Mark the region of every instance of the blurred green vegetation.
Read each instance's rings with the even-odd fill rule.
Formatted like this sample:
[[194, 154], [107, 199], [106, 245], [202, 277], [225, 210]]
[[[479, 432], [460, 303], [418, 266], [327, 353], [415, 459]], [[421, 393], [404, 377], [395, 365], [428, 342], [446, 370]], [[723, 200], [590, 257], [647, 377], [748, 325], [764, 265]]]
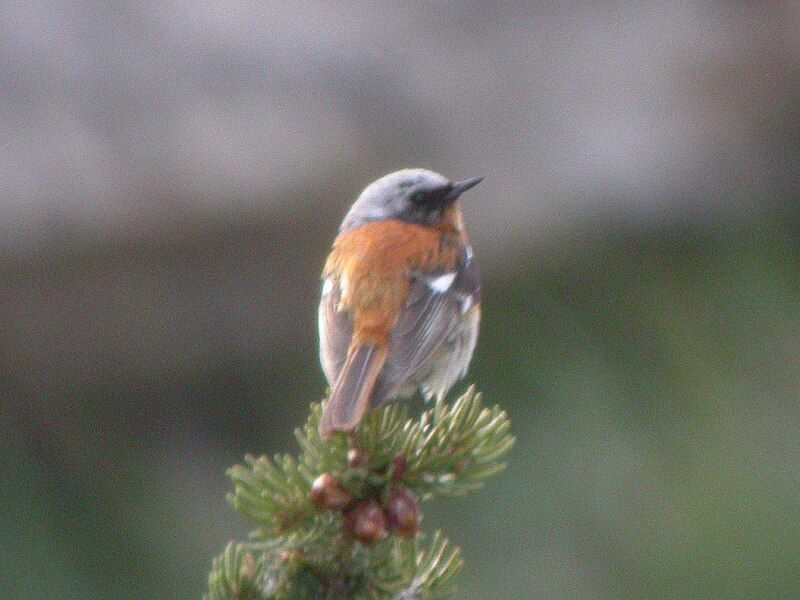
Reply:
[[[439, 501], [425, 514], [427, 529], [439, 528], [463, 548], [467, 567], [461, 583], [465, 598], [788, 598], [800, 590], [800, 470], [798, 390], [800, 379], [800, 301], [797, 229], [788, 219], [775, 218], [744, 226], [692, 228], [674, 224], [642, 230], [625, 227], [586, 230], [569, 236], [570, 242], [520, 258], [520, 266], [506, 272], [485, 272], [484, 321], [475, 359], [465, 384], [475, 382], [489, 403], [498, 402], [508, 410], [519, 442], [510, 457], [510, 468], [479, 493], [456, 502]], [[0, 596], [14, 599], [198, 598], [212, 560], [229, 539], [243, 537], [247, 526], [224, 504], [225, 469], [245, 454], [294, 449], [290, 431], [305, 419], [308, 402], [322, 397], [324, 380], [317, 365], [315, 317], [310, 313], [298, 318], [298, 337], [264, 356], [215, 356], [203, 370], [176, 374], [171, 381], [144, 383], [134, 373], [61, 391], [73, 414], [68, 426], [80, 443], [62, 447], [35, 433], [53, 426], [45, 416], [21, 429], [4, 425], [3, 523], [0, 538], [7, 571]]]

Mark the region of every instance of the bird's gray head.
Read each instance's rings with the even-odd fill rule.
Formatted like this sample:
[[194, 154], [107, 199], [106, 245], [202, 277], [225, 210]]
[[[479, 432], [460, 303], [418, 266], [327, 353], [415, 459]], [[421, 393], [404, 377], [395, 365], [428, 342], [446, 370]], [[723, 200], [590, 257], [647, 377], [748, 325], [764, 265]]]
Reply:
[[384, 176], [367, 186], [361, 193], [346, 216], [340, 228], [341, 232], [349, 231], [370, 222], [393, 219], [419, 224], [433, 225], [442, 217], [443, 211], [465, 191], [481, 182], [483, 177], [474, 178], [454, 183], [443, 176], [430, 170], [416, 168], [400, 170]]

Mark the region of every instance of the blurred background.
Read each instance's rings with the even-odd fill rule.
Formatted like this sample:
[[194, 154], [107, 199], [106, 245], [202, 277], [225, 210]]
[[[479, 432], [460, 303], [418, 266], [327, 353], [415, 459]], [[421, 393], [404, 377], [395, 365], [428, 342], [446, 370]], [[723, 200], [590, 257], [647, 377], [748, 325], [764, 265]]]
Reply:
[[362, 187], [385, 172], [420, 165], [456, 178], [485, 175], [487, 180], [465, 200], [466, 219], [485, 279], [484, 324], [468, 381], [509, 411], [519, 439], [508, 470], [475, 496], [429, 506], [425, 525], [443, 530], [464, 548], [468, 566], [461, 579], [463, 598], [786, 598], [800, 595], [800, 217], [800, 2], [461, 3], [83, 2], [6, 0], [0, 8], [0, 460], [0, 546], [6, 578], [0, 596], [14, 599], [199, 598], [213, 557], [250, 527], [224, 503], [226, 469], [245, 454], [294, 450], [292, 430], [326, 389], [317, 358], [316, 319], [320, 269], [341, 217]]

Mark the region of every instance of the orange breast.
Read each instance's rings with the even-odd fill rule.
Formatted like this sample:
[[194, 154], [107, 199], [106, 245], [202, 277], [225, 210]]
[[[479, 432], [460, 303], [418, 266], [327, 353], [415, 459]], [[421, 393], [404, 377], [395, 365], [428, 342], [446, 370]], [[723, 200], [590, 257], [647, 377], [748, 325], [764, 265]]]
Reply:
[[324, 276], [337, 279], [342, 292], [339, 310], [350, 311], [354, 325], [353, 344], [382, 344], [386, 342], [407, 295], [411, 274], [418, 270], [454, 269], [457, 261], [459, 235], [442, 227], [433, 228], [399, 221], [388, 220], [369, 223], [337, 237], [325, 267]]

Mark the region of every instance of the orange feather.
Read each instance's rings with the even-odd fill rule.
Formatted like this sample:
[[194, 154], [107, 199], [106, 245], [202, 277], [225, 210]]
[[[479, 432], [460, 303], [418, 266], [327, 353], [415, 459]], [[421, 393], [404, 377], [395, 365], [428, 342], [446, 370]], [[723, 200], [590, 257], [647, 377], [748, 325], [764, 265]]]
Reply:
[[387, 220], [367, 224], [337, 236], [323, 273], [326, 277], [333, 276], [340, 282], [342, 293], [339, 309], [351, 312], [354, 326], [353, 346], [364, 344], [382, 345], [386, 343], [408, 292], [411, 274], [416, 270], [455, 269], [459, 248], [460, 232], [450, 231], [445, 228], [433, 228], [395, 220]]

